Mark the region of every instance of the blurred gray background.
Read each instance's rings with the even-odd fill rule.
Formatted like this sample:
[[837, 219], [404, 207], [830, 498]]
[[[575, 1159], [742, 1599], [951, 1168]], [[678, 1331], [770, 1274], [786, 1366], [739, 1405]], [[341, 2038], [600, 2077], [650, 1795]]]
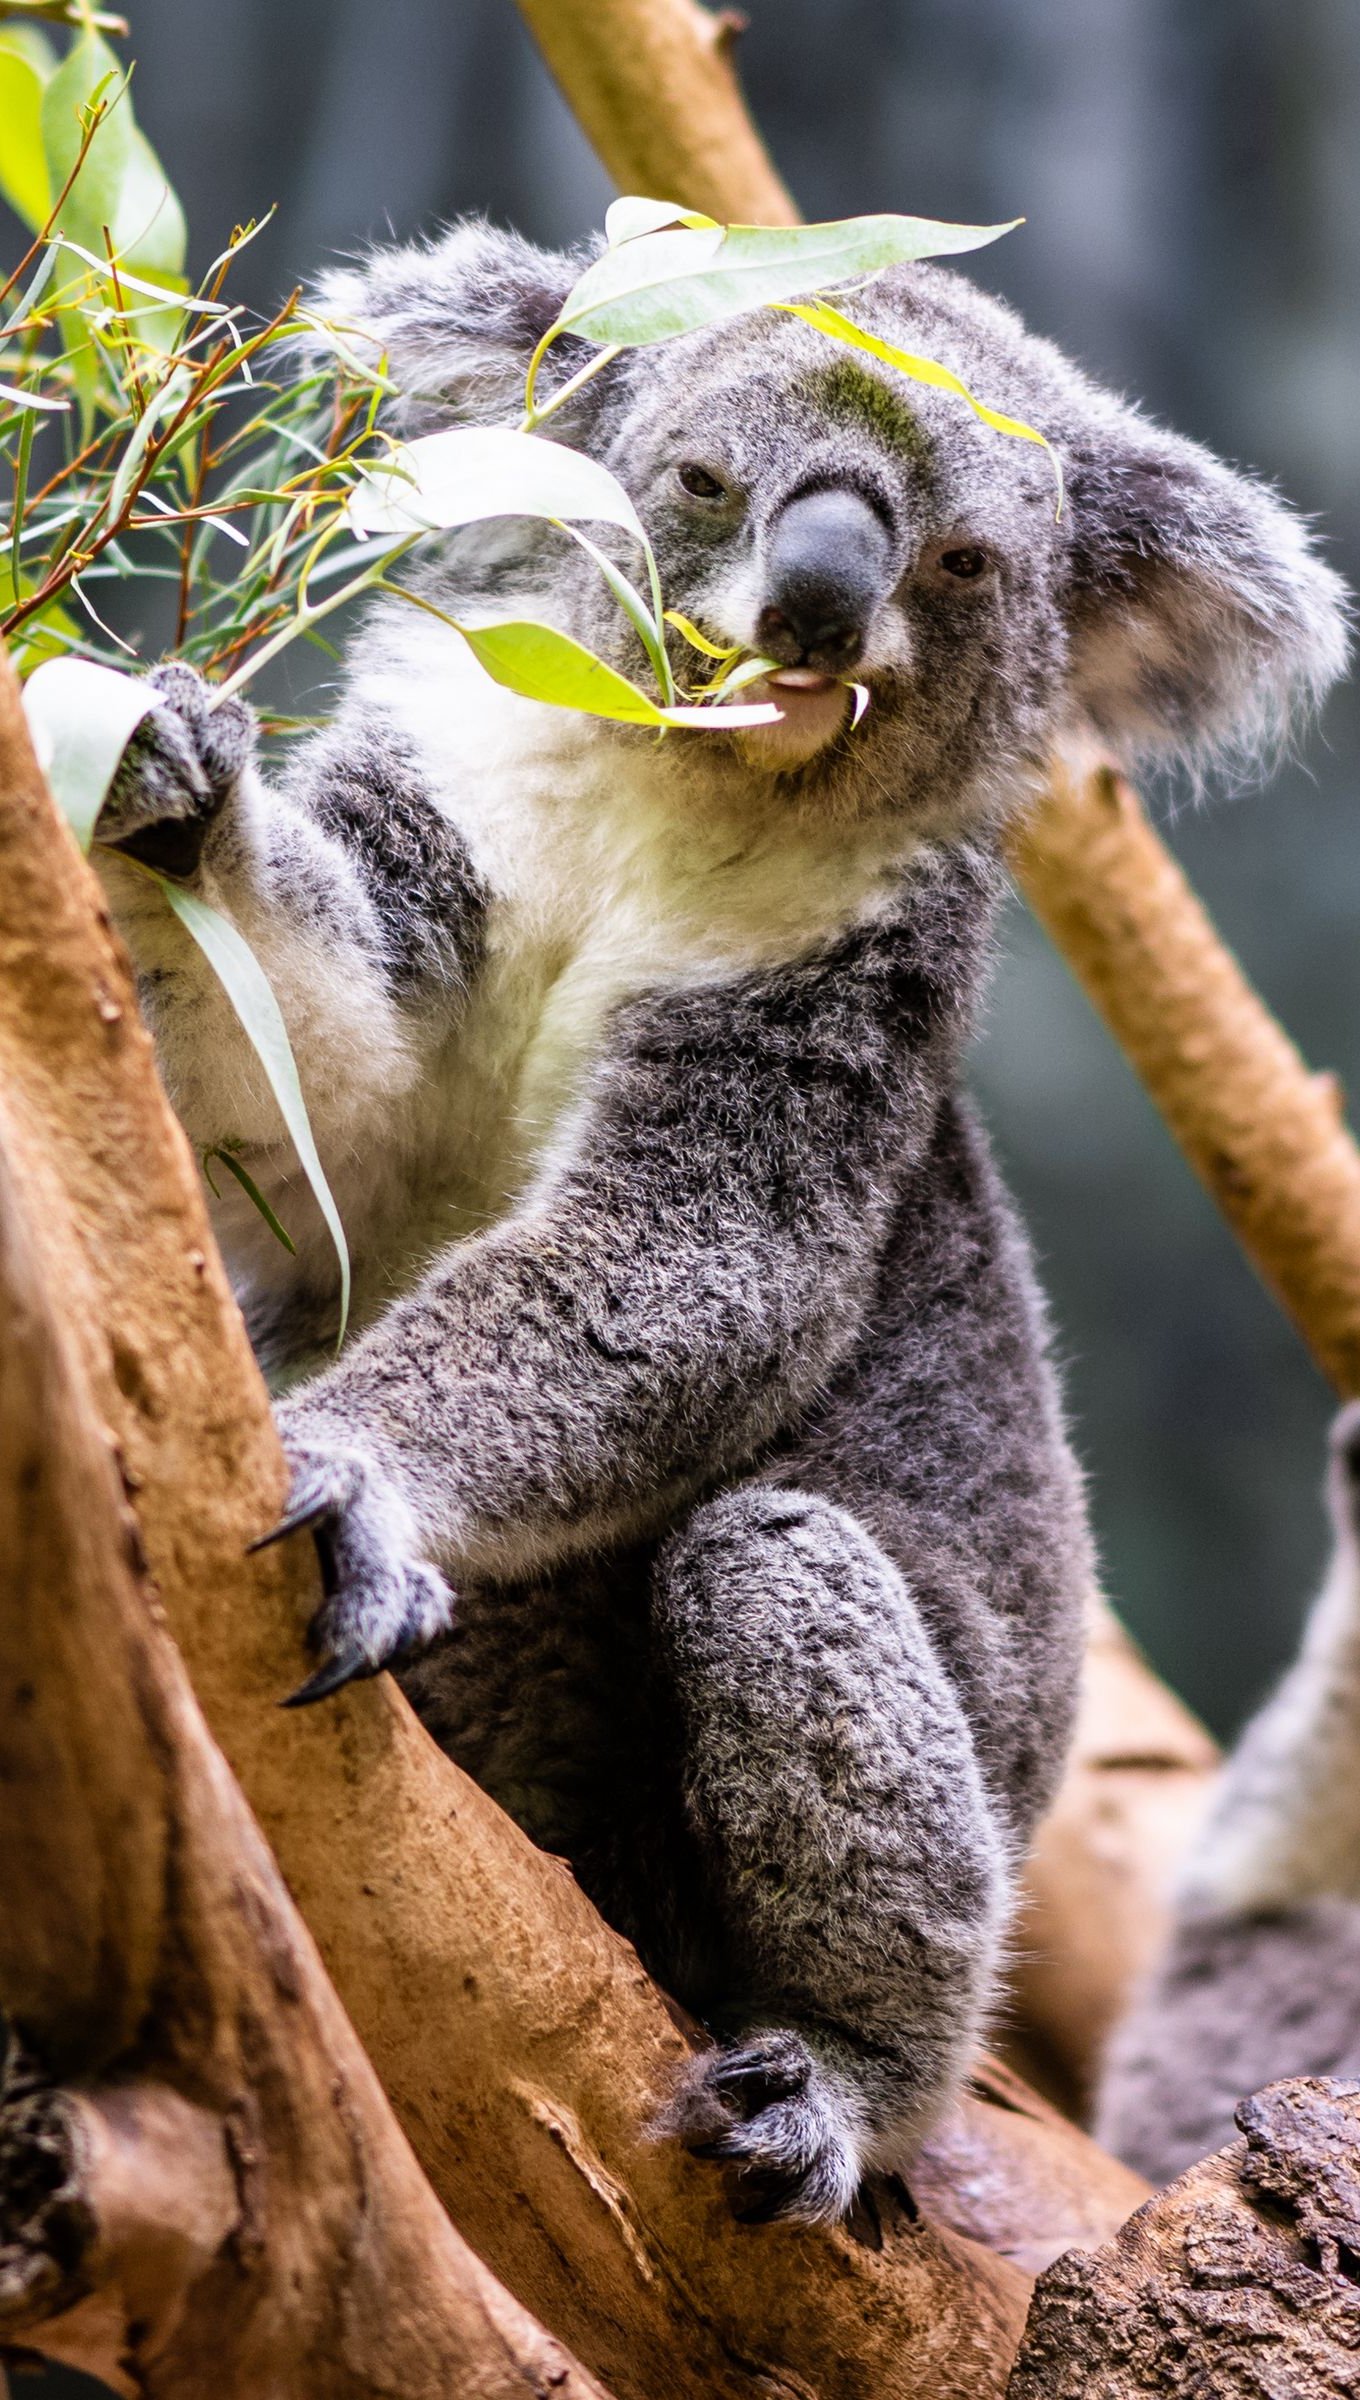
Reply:
[[[1335, 562], [1360, 583], [1360, 9], [1347, 0], [966, 0], [747, 0], [751, 22], [740, 51], [747, 92], [780, 166], [809, 215], [892, 209], [985, 222], [1024, 213], [1025, 228], [976, 261], [976, 273], [1093, 370], [1231, 458], [1258, 466], [1323, 523]], [[975, 1081], [1037, 1243], [1053, 1304], [1111, 1594], [1159, 1666], [1221, 1733], [1229, 1733], [1289, 1651], [1325, 1546], [1318, 1492], [1329, 1397], [1053, 952], [1016, 904]], [[185, 201], [201, 266], [237, 222], [277, 203], [278, 216], [246, 259], [238, 291], [266, 303], [336, 249], [478, 208], [546, 242], [573, 240], [600, 220], [610, 190], [504, 0], [131, 0], [138, 112]], [[1335, 1069], [1360, 1108], [1360, 810], [1356, 796], [1360, 711], [1343, 693], [1300, 758], [1265, 790], [1223, 795], [1192, 813], [1159, 796], [1174, 845], [1226, 937], [1314, 1065]]]

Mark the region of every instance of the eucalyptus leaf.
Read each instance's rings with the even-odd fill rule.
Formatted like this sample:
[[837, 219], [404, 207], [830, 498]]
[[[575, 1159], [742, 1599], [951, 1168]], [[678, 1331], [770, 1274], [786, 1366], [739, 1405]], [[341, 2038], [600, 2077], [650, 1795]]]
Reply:
[[42, 136], [43, 77], [25, 49], [20, 49], [11, 35], [0, 36], [0, 192], [31, 232], [41, 229], [50, 208], [51, 190]]
[[522, 696], [614, 721], [659, 726], [666, 721], [664, 712], [647, 694], [569, 635], [549, 625], [531, 620], [503, 620], [481, 625], [460, 624], [459, 630], [491, 679]]
[[978, 400], [960, 376], [937, 361], [905, 351], [865, 331], [828, 304], [821, 302], [812, 304], [782, 303], [783, 309], [829, 337], [867, 353], [923, 384], [949, 391], [963, 398], [979, 419], [995, 431], [1036, 444], [1049, 452], [1057, 482], [1059, 512], [1062, 506], [1063, 486], [1061, 461], [1044, 435], [1026, 423], [1003, 414]]
[[311, 1187], [336, 1250], [341, 1277], [339, 1341], [343, 1341], [349, 1313], [351, 1282], [349, 1253], [341, 1219], [317, 1152], [286, 1027], [270, 983], [242, 935], [223, 913], [168, 879], [156, 876], [164, 898], [211, 965], [261, 1063], [303, 1171]]
[[659, 704], [573, 638], [553, 627], [531, 620], [506, 620], [479, 626], [460, 625], [459, 629], [487, 673], [498, 683], [526, 697], [614, 721], [655, 727], [680, 726], [708, 729], [770, 723], [781, 713], [775, 707], [763, 705], [726, 710], [710, 707]]
[[45, 87], [42, 104], [42, 135], [52, 190], [58, 193], [76, 166], [82, 138], [81, 115], [98, 96], [109, 105], [91, 140], [77, 180], [63, 206], [60, 225], [77, 239], [102, 255], [104, 226], [113, 229], [132, 149], [133, 121], [117, 58], [100, 36], [88, 30], [78, 38]]
[[69, 409], [70, 403], [66, 398], [26, 391], [4, 382], [0, 382], [0, 400], [20, 410], [61, 413]]
[[716, 221], [700, 212], [689, 210], [682, 205], [628, 194], [616, 199], [607, 210], [605, 218], [606, 242], [613, 247], [672, 226], [707, 228], [715, 226]]
[[567, 297], [555, 327], [599, 345], [641, 346], [690, 332], [755, 307], [870, 276], [896, 264], [973, 250], [997, 239], [1021, 220], [986, 227], [951, 224], [910, 217], [879, 215], [813, 225], [781, 227], [691, 226], [642, 234], [607, 251], [587, 269]]
[[37, 666], [24, 687], [24, 706], [35, 749], [55, 797], [83, 850], [88, 850], [97, 818], [129, 739], [155, 699], [149, 686], [115, 670], [84, 659], [58, 658]]
[[455, 429], [422, 437], [400, 447], [389, 466], [368, 470], [350, 497], [347, 512], [352, 529], [361, 534], [448, 529], [505, 515], [527, 515], [547, 520], [572, 519], [612, 523], [629, 532], [646, 551], [647, 538], [636, 508], [621, 484], [596, 460], [551, 440], [505, 427]]
[[183, 271], [187, 240], [183, 211], [151, 146], [137, 126], [119, 60], [95, 32], [83, 33], [45, 87], [42, 102], [42, 136], [52, 190], [59, 191], [76, 164], [82, 138], [81, 113], [99, 96], [107, 109], [94, 134], [79, 174], [61, 212], [60, 228], [103, 263], [105, 229], [119, 264], [175, 278]]

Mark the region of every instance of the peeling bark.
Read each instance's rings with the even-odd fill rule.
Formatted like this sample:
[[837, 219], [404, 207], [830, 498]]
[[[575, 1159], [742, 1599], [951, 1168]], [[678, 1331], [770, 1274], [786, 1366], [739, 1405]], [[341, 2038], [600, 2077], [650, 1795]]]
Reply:
[[1307, 2079], [1273, 2085], [1237, 2111], [1245, 2139], [1192, 2169], [1136, 2215], [1109, 2249], [1062, 2258], [1041, 2277], [1007, 2400], [1230, 2400], [1355, 2400], [1360, 2374], [1360, 2084]]

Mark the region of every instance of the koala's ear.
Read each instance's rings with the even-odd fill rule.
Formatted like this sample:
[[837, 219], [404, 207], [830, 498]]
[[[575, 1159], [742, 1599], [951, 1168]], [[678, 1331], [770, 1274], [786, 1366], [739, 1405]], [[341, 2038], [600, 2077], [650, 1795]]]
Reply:
[[[407, 435], [456, 424], [512, 422], [520, 408], [529, 357], [588, 261], [588, 254], [548, 253], [481, 220], [467, 220], [428, 243], [377, 250], [358, 267], [335, 270], [321, 281], [312, 296], [317, 312], [341, 328], [362, 356], [384, 354], [401, 399], [390, 413]], [[580, 364], [580, 345], [564, 339], [560, 372]], [[546, 372], [542, 388], [549, 391], [557, 375]]]
[[1201, 448], [1157, 429], [1113, 400], [1093, 412], [1067, 450], [1073, 680], [1079, 709], [1101, 737], [1124, 756], [1168, 748], [1199, 756], [1278, 740], [1295, 708], [1316, 703], [1347, 662], [1347, 595], [1340, 579], [1316, 557], [1305, 523], [1264, 486], [1231, 470]]

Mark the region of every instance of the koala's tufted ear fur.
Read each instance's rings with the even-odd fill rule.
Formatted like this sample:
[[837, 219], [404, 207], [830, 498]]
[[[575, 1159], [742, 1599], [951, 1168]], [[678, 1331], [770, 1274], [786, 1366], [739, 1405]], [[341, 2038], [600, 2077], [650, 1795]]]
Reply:
[[[550, 253], [480, 220], [467, 220], [429, 242], [377, 250], [357, 267], [337, 269], [322, 279], [311, 298], [318, 312], [344, 329], [361, 356], [384, 354], [401, 398], [389, 415], [407, 435], [456, 424], [514, 422], [520, 408], [530, 355], [588, 262], [588, 254]], [[545, 393], [587, 355], [580, 344], [565, 338], [541, 387]]]
[[1232, 471], [1197, 445], [1159, 431], [1135, 412], [1112, 401], [1094, 411], [1067, 451], [1073, 676], [1079, 707], [1099, 735], [1125, 756], [1170, 749], [1202, 757], [1269, 744], [1282, 736], [1294, 708], [1315, 704], [1346, 664], [1348, 599], [1342, 582], [1315, 554], [1305, 522], [1262, 484]]

